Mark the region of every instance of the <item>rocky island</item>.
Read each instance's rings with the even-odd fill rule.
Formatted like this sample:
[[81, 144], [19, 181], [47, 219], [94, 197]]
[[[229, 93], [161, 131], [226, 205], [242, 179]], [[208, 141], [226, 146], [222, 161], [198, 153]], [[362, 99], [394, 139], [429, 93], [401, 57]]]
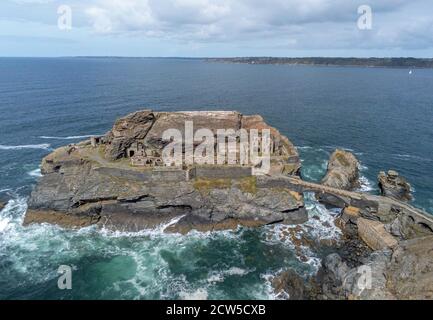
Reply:
[[[112, 130], [103, 137], [97, 137], [87, 141], [58, 149], [43, 159], [41, 169], [43, 176], [31, 197], [25, 223], [42, 222], [52, 222], [65, 226], [85, 226], [96, 224], [120, 230], [136, 231], [168, 222], [177, 217], [179, 221], [166, 230], [187, 232], [191, 229], [206, 230], [234, 228], [238, 225], [257, 226], [278, 222], [287, 223], [303, 223], [307, 218], [302, 195], [281, 184], [277, 174], [296, 175], [300, 168], [300, 160], [294, 145], [275, 129], [270, 127], [258, 116], [244, 116], [236, 112], [188, 112], [162, 113], [145, 110], [131, 114], [117, 121]], [[201, 165], [167, 166], [163, 164], [162, 153], [168, 142], [162, 139], [163, 132], [169, 128], [176, 128], [183, 132], [185, 121], [192, 121], [196, 130], [207, 127], [214, 131], [218, 129], [247, 130], [269, 128], [273, 143], [273, 152], [271, 156], [271, 175], [257, 177], [252, 175], [252, 167], [243, 165]]]
[[[143, 110], [126, 116], [118, 120], [106, 135], [57, 149], [43, 159], [41, 167], [42, 177], [29, 198], [24, 225], [47, 222], [66, 227], [85, 227], [93, 225], [116, 230], [136, 231], [163, 225], [165, 232], [187, 233], [192, 230], [205, 231], [233, 229], [239, 226], [259, 227], [271, 224], [301, 225], [309, 220], [304, 201], [304, 193], [311, 191], [322, 204], [341, 210], [335, 221], [344, 234], [341, 244], [336, 244], [332, 254], [325, 257], [317, 275], [310, 279], [302, 279], [290, 268], [272, 281], [276, 291], [285, 291], [288, 299], [396, 299], [433, 298], [433, 218], [428, 214], [408, 204], [410, 185], [394, 171], [379, 174], [382, 196], [355, 191], [359, 183], [358, 161], [352, 153], [337, 149], [329, 160], [327, 173], [320, 184], [304, 181], [300, 176], [301, 162], [295, 146], [276, 129], [270, 126], [258, 115], [243, 115], [237, 112], [158, 112]], [[240, 132], [250, 133], [256, 130], [268, 130], [270, 134], [270, 168], [266, 174], [253, 174], [258, 163], [246, 164], [239, 160], [242, 149], [228, 146], [218, 164], [166, 163], [163, 150], [174, 141], [163, 134], [168, 130], [175, 129], [187, 136], [186, 122], [194, 123], [194, 133], [206, 129], [212, 136], [222, 129], [229, 133], [227, 139], [240, 140]], [[370, 267], [372, 282], [361, 290], [358, 284], [364, 274], [359, 272], [361, 266]], [[180, 146], [183, 158], [187, 157], [186, 144]], [[196, 141], [191, 148], [198, 149], [201, 141]], [[259, 155], [265, 151], [258, 145]]]

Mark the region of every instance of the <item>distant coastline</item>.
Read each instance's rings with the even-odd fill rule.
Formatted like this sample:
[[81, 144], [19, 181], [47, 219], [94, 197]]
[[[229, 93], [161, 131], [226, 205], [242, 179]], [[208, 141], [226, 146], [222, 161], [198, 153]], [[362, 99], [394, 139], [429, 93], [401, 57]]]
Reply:
[[433, 58], [394, 57], [380, 58], [375, 57], [367, 58], [345, 57], [298, 57], [294, 58], [284, 57], [226, 57], [222, 58], [208, 57], [178, 57], [174, 56], [170, 57], [155, 57], [151, 56], [147, 57], [131, 56], [61, 56], [57, 57], [0, 57], [0, 59], [133, 59], [137, 60], [154, 59], [172, 59], [190, 61], [199, 61], [223, 63], [245, 64], [276, 65], [298, 65], [315, 66], [360, 67], [401, 68], [417, 69], [418, 68], [433, 68]]
[[433, 59], [429, 58], [348, 58], [315, 57], [295, 58], [269, 57], [236, 57], [234, 58], [209, 58], [205, 61], [212, 62], [234, 63], [251, 64], [266, 64], [289, 65], [303, 65], [326, 66], [336, 66], [359, 67], [374, 67], [397, 68], [433, 68]]

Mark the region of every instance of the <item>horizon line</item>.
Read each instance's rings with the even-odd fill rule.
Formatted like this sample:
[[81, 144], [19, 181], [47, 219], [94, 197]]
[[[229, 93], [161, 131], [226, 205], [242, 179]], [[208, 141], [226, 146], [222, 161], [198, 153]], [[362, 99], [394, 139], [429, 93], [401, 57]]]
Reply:
[[310, 59], [314, 58], [329, 59], [409, 59], [428, 60], [432, 60], [433, 57], [425, 57], [403, 56], [372, 56], [368, 57], [346, 56], [348, 57], [342, 56], [284, 56], [232, 56], [210, 57], [174, 56], [126, 56], [106, 55], [80, 55], [76, 56], [0, 56], [0, 58], [26, 58], [39, 59], [37, 58], [46, 59], [73, 58], [106, 58], [145, 59], [194, 59], [198, 60], [203, 59], [238, 59], [249, 58], [247, 59], [255, 58], [259, 59], [263, 58], [282, 59]]

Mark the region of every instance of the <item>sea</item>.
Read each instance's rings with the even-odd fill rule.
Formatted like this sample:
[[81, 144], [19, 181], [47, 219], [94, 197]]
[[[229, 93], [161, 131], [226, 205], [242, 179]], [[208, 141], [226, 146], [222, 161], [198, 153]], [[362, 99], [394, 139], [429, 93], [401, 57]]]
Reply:
[[[433, 69], [416, 69], [410, 74], [408, 69], [238, 64], [210, 62], [198, 59], [163, 58], [0, 58], [0, 200], [8, 202], [0, 214], [0, 299], [280, 299], [272, 288], [272, 278], [290, 267], [306, 278], [316, 273], [326, 252], [320, 248], [300, 247], [287, 234], [294, 227], [274, 225], [256, 229], [245, 228], [211, 233], [192, 232], [185, 236], [163, 233], [167, 225], [136, 233], [116, 232], [90, 227], [79, 230], [68, 230], [46, 224], [23, 227], [22, 223], [30, 193], [41, 175], [39, 167], [42, 158], [58, 147], [106, 133], [117, 118], [139, 109], [152, 109], [156, 111], [235, 110], [245, 114], [260, 114], [271, 125], [277, 128], [297, 146], [302, 159], [302, 177], [310, 181], [319, 181], [325, 174], [328, 159], [333, 150], [340, 148], [353, 152], [361, 162], [361, 191], [377, 193], [377, 175], [382, 170], [395, 169], [411, 183], [414, 195], [413, 205], [433, 214]], [[317, 241], [325, 239], [338, 242], [342, 234], [332, 221], [338, 212], [320, 205], [310, 193], [305, 196], [310, 221], [295, 231]], [[59, 266], [68, 266], [72, 269], [71, 289], [59, 290]]]

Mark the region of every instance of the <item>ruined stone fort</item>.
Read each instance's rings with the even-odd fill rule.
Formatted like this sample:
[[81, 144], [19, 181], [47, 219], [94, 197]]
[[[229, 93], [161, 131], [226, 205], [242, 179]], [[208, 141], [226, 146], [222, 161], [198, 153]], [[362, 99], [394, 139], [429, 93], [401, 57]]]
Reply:
[[[259, 132], [258, 141], [258, 152], [261, 153], [261, 132], [268, 129], [270, 133], [270, 140], [269, 145], [271, 170], [272, 174], [281, 173], [290, 175], [298, 173], [300, 162], [297, 150], [289, 140], [276, 129], [267, 125], [261, 116], [256, 115], [246, 116], [234, 111], [192, 112], [154, 112], [150, 110], [139, 111], [117, 120], [112, 130], [102, 137], [95, 137], [91, 139], [91, 146], [96, 147], [104, 146], [104, 158], [110, 161], [116, 161], [127, 158], [131, 166], [154, 169], [154, 171], [183, 170], [190, 176], [198, 173], [214, 176], [246, 176], [251, 175], [254, 164], [241, 162], [240, 147], [241, 131], [249, 133], [252, 129]], [[199, 165], [185, 164], [180, 167], [172, 163], [167, 164], [163, 158], [163, 150], [171, 141], [162, 139], [165, 130], [176, 129], [185, 137], [185, 122], [193, 123], [195, 133], [201, 129], [208, 129], [214, 134], [215, 142], [218, 142], [218, 131], [223, 130], [229, 133], [226, 138], [223, 153], [226, 158], [216, 160], [217, 154], [221, 155], [220, 144], [214, 143], [214, 149], [215, 165]], [[194, 149], [200, 145], [202, 141], [194, 141], [193, 145]], [[185, 158], [185, 143], [182, 148]], [[235, 144], [230, 144], [229, 141], [235, 141]]]

